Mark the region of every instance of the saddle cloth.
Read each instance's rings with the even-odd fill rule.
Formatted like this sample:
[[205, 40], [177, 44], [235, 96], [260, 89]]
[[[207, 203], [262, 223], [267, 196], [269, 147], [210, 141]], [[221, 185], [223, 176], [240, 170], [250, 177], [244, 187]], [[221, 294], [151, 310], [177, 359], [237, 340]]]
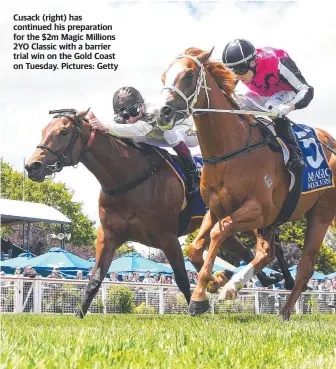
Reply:
[[[288, 221], [294, 212], [300, 199], [301, 195], [329, 188], [335, 186], [333, 179], [333, 175], [324, 155], [321, 144], [318, 141], [315, 130], [312, 128], [301, 124], [297, 126], [293, 125], [294, 132], [298, 139], [299, 145], [303, 155], [304, 160], [307, 166], [301, 173], [294, 173], [287, 169], [290, 175], [290, 179], [289, 192], [286, 200], [278, 216], [273, 225], [278, 226]], [[285, 139], [276, 136], [276, 132], [274, 127], [274, 123], [269, 119], [262, 118], [257, 120], [263, 123], [272, 133], [276, 138], [282, 150], [285, 164], [288, 162], [290, 153], [287, 145]], [[279, 151], [271, 143], [270, 148], [275, 151]], [[272, 181], [266, 175], [265, 181], [268, 186], [267, 180]]]
[[[292, 127], [295, 134], [298, 140], [299, 145], [302, 152], [304, 161], [307, 166], [302, 173], [302, 183], [301, 194], [305, 194], [333, 187], [335, 187], [335, 185], [332, 172], [329, 166], [322, 148], [322, 146], [319, 142], [314, 128], [299, 123], [298, 127], [294, 125]], [[285, 164], [288, 163], [290, 153], [285, 139], [280, 137], [276, 137], [281, 147]], [[276, 136], [276, 132], [273, 124], [269, 124], [273, 121], [264, 118], [259, 120], [268, 127], [274, 136]], [[289, 192], [293, 189], [296, 180], [294, 173], [288, 170], [291, 177], [291, 183], [290, 181]], [[308, 131], [310, 135], [303, 131]], [[304, 130], [300, 129], [301, 126]]]
[[[169, 156], [171, 157], [166, 159], [167, 164], [171, 166], [174, 171], [176, 175], [180, 180], [184, 189], [185, 196], [185, 200], [180, 213], [178, 223], [178, 234], [179, 236], [183, 234], [192, 218], [203, 218], [207, 211], [207, 209], [202, 199], [199, 189], [192, 193], [187, 194], [185, 180], [186, 182], [186, 176], [180, 166], [176, 161], [177, 157], [173, 156]], [[194, 159], [199, 170], [201, 172], [203, 165], [203, 158], [194, 155]]]

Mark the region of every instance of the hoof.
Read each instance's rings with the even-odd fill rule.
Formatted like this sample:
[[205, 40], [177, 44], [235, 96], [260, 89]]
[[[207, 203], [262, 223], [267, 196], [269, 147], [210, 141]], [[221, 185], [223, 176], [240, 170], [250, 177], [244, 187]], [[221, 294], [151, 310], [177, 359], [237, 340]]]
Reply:
[[188, 310], [190, 315], [193, 316], [201, 315], [207, 312], [210, 308], [209, 301], [207, 300], [201, 301], [197, 301], [191, 300]]
[[232, 300], [236, 299], [237, 295], [237, 291], [232, 287], [228, 288], [226, 288], [222, 289], [218, 297], [218, 300]]
[[285, 321], [289, 321], [291, 313], [288, 309], [284, 308], [282, 308], [279, 313], [278, 315], [279, 319], [283, 321], [283, 322]]
[[83, 311], [78, 309], [75, 314], [75, 318], [78, 319], [84, 319], [84, 315], [85, 316], [83, 312], [81, 312]]

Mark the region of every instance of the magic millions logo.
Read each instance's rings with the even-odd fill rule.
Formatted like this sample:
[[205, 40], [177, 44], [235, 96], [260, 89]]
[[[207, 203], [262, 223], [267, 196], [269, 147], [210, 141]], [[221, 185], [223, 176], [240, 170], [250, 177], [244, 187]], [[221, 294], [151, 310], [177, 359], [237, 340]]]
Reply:
[[314, 190], [314, 189], [327, 186], [332, 185], [332, 178], [331, 171], [328, 167], [323, 169], [315, 170], [316, 171], [307, 172], [307, 179], [308, 181], [307, 186], [308, 190]]

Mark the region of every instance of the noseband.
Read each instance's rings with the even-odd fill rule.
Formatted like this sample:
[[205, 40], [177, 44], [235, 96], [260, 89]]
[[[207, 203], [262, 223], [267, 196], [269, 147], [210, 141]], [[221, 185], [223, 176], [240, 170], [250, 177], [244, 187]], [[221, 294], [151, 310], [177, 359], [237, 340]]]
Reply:
[[193, 93], [188, 97], [179, 89], [173, 85], [169, 86], [165, 86], [162, 90], [169, 90], [175, 92], [184, 100], [186, 104], [186, 108], [182, 110], [176, 110], [176, 112], [183, 114], [184, 117], [188, 117], [190, 115], [195, 114], [193, 110], [194, 105], [197, 103], [198, 96], [201, 88], [204, 88], [207, 99], [208, 109], [210, 104], [209, 100], [208, 91], [212, 89], [206, 86], [206, 78], [204, 65], [195, 57], [190, 55], [182, 54], [177, 57], [177, 59], [184, 58], [184, 57], [193, 60], [200, 69], [199, 75], [197, 80], [195, 89]]
[[58, 160], [52, 165], [45, 166], [53, 173], [61, 171], [65, 165], [65, 161], [69, 153], [71, 162], [70, 166], [76, 166], [78, 163], [83, 153], [88, 150], [92, 143], [96, 130], [92, 130], [90, 138], [83, 152], [79, 156], [77, 160], [73, 163], [72, 155], [72, 151], [75, 145], [77, 140], [80, 136], [82, 127], [83, 120], [86, 121], [86, 119], [82, 118], [76, 117], [77, 111], [74, 109], [62, 109], [58, 110], [53, 110], [48, 113], [51, 114], [56, 114], [52, 119], [65, 117], [71, 121], [75, 128], [75, 130], [72, 136], [68, 146], [62, 154], [58, 153], [47, 145], [38, 144], [37, 148], [48, 151], [57, 157]]

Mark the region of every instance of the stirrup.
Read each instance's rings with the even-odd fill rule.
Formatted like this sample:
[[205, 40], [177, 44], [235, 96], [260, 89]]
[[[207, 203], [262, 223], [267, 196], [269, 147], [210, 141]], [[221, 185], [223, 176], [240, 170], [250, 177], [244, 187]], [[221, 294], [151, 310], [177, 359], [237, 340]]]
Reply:
[[200, 176], [198, 174], [197, 170], [189, 170], [188, 173], [188, 191], [189, 193], [193, 193], [199, 190], [199, 180]]

